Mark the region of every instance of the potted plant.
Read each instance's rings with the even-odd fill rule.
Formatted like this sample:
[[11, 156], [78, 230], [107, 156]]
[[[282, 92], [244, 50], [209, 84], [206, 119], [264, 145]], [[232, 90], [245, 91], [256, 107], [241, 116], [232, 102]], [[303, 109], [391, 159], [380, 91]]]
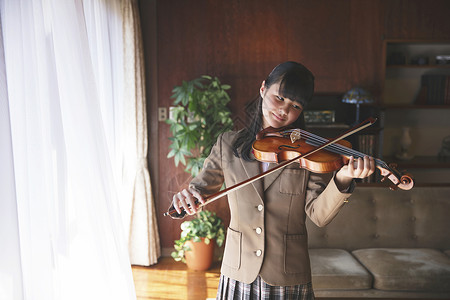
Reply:
[[[173, 157], [176, 167], [181, 163], [186, 166], [185, 171], [194, 177], [198, 174], [218, 137], [223, 132], [233, 129], [233, 122], [231, 118], [231, 113], [227, 106], [230, 101], [227, 91], [231, 86], [222, 84], [218, 78], [205, 75], [190, 81], [183, 81], [180, 86], [175, 86], [172, 92], [173, 105], [170, 109], [170, 117], [166, 122], [170, 127], [172, 135], [169, 139], [170, 141], [168, 158]], [[186, 262], [190, 269], [207, 269], [211, 266], [214, 250], [214, 243], [210, 241], [214, 239], [220, 248], [224, 240], [224, 231], [221, 219], [212, 212], [203, 209], [192, 221], [186, 221], [181, 224], [181, 238], [174, 243], [175, 251], [171, 254], [175, 260]], [[198, 264], [192, 260], [197, 257], [196, 251], [207, 250], [209, 254], [200, 254], [199, 256], [203, 262]]]
[[188, 221], [184, 221], [181, 225], [182, 233], [181, 231], [180, 239], [175, 241], [175, 251], [170, 255], [177, 261], [184, 261], [190, 269], [197, 270], [205, 270], [209, 269], [212, 263], [214, 254], [214, 241], [220, 247], [222, 246], [225, 238], [225, 230], [221, 219], [213, 212], [204, 210], [199, 212], [195, 218]]
[[181, 86], [175, 86], [171, 97], [174, 101], [173, 105], [170, 109], [170, 118], [165, 122], [170, 125], [172, 136], [169, 138], [172, 144], [169, 145], [170, 151], [167, 158], [174, 157], [175, 165], [178, 166], [179, 162], [186, 166], [185, 171], [195, 177], [202, 168], [204, 160], [209, 154], [212, 147], [220, 134], [233, 128], [233, 122], [231, 118], [231, 113], [227, 106], [230, 100], [227, 90], [231, 89], [229, 85], [222, 84], [218, 78], [205, 75], [190, 81], [183, 81]]

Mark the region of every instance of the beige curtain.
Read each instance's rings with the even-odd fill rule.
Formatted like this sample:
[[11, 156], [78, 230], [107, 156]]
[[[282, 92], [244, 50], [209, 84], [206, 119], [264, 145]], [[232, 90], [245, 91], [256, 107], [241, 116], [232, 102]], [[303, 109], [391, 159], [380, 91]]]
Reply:
[[147, 163], [147, 153], [148, 147], [146, 113], [145, 78], [142, 41], [137, 0], [122, 0], [122, 12], [124, 20], [123, 26], [124, 46], [124, 86], [125, 136], [123, 164], [123, 179], [125, 186], [125, 193], [123, 201], [127, 201], [125, 211], [125, 223], [129, 223], [129, 230], [128, 245], [131, 264], [148, 266], [156, 263], [161, 253], [157, 222]]

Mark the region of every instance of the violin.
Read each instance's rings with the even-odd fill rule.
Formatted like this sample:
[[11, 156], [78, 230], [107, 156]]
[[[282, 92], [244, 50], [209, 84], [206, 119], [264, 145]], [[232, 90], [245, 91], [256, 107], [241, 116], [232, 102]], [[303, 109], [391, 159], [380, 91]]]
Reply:
[[[274, 130], [269, 128], [258, 134], [257, 139], [253, 144], [253, 152], [257, 160], [264, 162], [278, 163], [283, 161], [287, 161], [299, 156], [302, 153], [307, 153], [328, 142], [329, 140], [301, 129], [288, 129]], [[298, 159], [300, 167], [315, 173], [327, 173], [336, 171], [348, 163], [350, 157], [358, 158], [362, 158], [367, 155], [351, 148], [351, 143], [345, 140], [340, 140], [325, 147], [321, 150]], [[379, 169], [382, 176], [382, 182], [388, 179], [394, 184], [389, 187], [393, 190], [399, 189], [406, 190], [410, 190], [415, 185], [412, 176], [407, 173], [403, 173], [398, 171], [395, 164], [388, 164], [378, 158], [374, 158], [375, 166]]]
[[[206, 205], [228, 194], [268, 175], [295, 162], [299, 163], [301, 167], [317, 173], [326, 173], [336, 171], [346, 164], [351, 156], [358, 158], [362, 158], [367, 155], [351, 149], [351, 144], [347, 141], [344, 138], [373, 124], [377, 120], [370, 118], [339, 136], [331, 140], [329, 140], [300, 129], [280, 129], [266, 128], [258, 134], [253, 145], [253, 152], [257, 160], [265, 162], [270, 162], [279, 163], [279, 165], [260, 174], [205, 198], [205, 204], [201, 204], [199, 207]], [[393, 190], [401, 189], [408, 190], [414, 186], [414, 182], [412, 176], [408, 174], [399, 172], [394, 164], [389, 165], [379, 159], [375, 159], [376, 167], [380, 170], [382, 177], [382, 182], [388, 179], [394, 184], [389, 187]], [[177, 214], [176, 210], [173, 208], [164, 214], [164, 216], [171, 216]], [[200, 204], [196, 199], [195, 203]]]

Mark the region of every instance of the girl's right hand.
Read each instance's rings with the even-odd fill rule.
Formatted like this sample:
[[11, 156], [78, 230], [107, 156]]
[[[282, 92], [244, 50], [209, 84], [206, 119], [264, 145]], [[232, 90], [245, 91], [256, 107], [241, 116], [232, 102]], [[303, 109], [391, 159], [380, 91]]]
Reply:
[[192, 215], [198, 212], [198, 206], [205, 203], [204, 199], [199, 192], [193, 189], [183, 189], [182, 191], [174, 195], [173, 198], [172, 204], [175, 209], [179, 215], [182, 215], [182, 208], [187, 214]]

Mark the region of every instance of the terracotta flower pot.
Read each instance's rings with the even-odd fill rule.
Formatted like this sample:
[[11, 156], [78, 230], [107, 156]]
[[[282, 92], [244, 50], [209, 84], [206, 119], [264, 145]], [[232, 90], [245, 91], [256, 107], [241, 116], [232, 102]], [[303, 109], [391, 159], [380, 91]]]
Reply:
[[191, 240], [186, 242], [186, 245], [190, 247], [191, 250], [185, 252], [186, 263], [189, 269], [195, 270], [202, 271], [208, 270], [211, 266], [213, 260], [214, 248], [215, 241], [211, 240], [209, 244], [204, 243], [204, 237], [201, 242], [194, 242]]

